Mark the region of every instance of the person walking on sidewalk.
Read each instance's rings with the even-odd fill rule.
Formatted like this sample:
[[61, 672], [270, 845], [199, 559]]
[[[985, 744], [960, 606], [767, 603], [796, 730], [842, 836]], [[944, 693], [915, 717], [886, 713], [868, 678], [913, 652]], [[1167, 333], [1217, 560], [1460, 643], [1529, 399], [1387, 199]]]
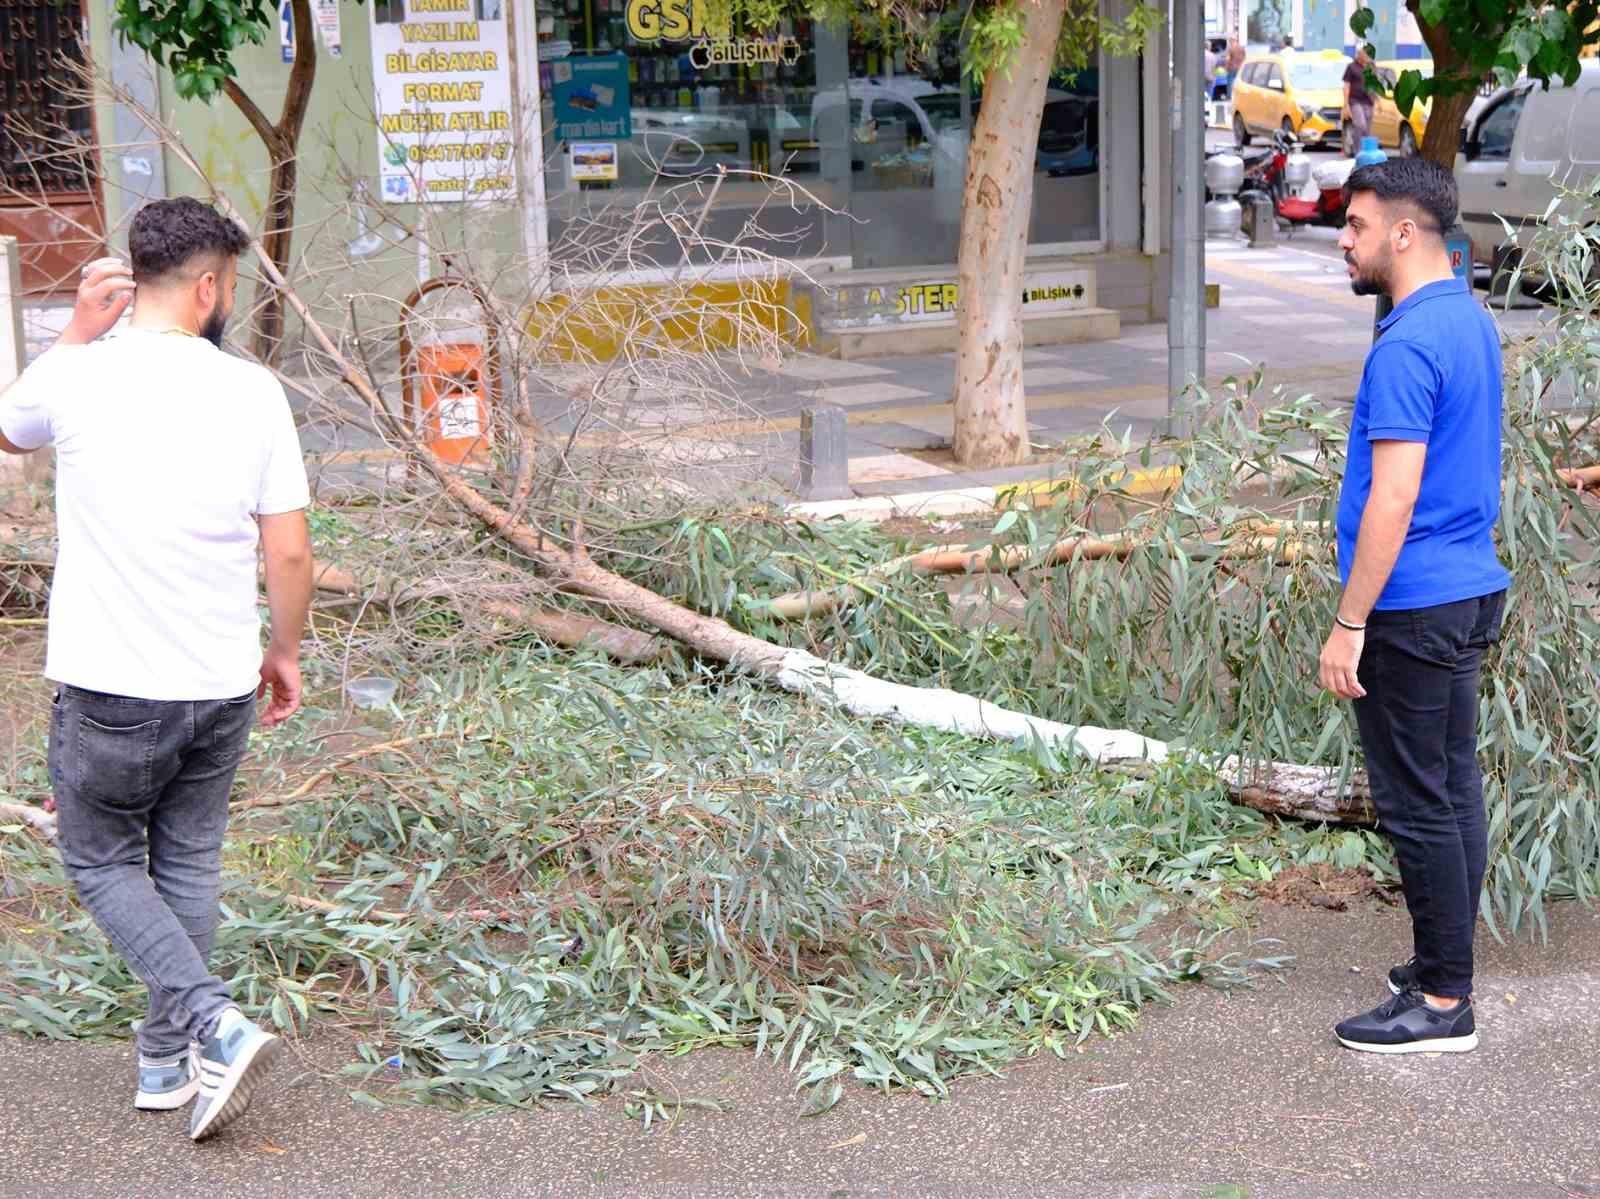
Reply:
[[1348, 221], [1340, 239], [1356, 294], [1388, 294], [1395, 303], [1366, 359], [1356, 402], [1337, 517], [1338, 560], [1344, 587], [1320, 661], [1321, 685], [1353, 702], [1374, 805], [1394, 849], [1413, 929], [1414, 958], [1389, 972], [1392, 998], [1374, 1010], [1336, 1025], [1336, 1036], [1348, 1048], [1386, 1053], [1471, 1050], [1478, 1044], [1472, 1003], [1473, 939], [1486, 864], [1486, 819], [1476, 750], [1479, 670], [1487, 648], [1498, 640], [1509, 574], [1498, 560], [1493, 535], [1500, 505], [1502, 376], [1498, 331], [1465, 282], [1453, 277], [1443, 235], [1457, 217], [1457, 190], [1449, 170], [1417, 156], [1358, 168], [1347, 183]]
[[[86, 267], [73, 316], [63, 336], [0, 396], [0, 448], [15, 455], [55, 446], [58, 551], [49, 608], [46, 677], [56, 683], [50, 723], [49, 766], [64, 865], [84, 907], [149, 990], [149, 1012], [138, 1029], [136, 1109], [174, 1110], [195, 1099], [189, 1135], [199, 1141], [240, 1116], [283, 1043], [245, 1018], [207, 962], [219, 916], [220, 866], [230, 789], [255, 719], [256, 699], [271, 693], [260, 723], [270, 727], [287, 719], [300, 704], [299, 643], [311, 593], [307, 478], [284, 390], [267, 370], [220, 351], [246, 235], [211, 207], [189, 198], [153, 202], [139, 211], [129, 230], [131, 270], [112, 259]], [[272, 636], [263, 655], [257, 604], [257, 547], [264, 558]], [[128, 326], [104, 338], [131, 300]]]

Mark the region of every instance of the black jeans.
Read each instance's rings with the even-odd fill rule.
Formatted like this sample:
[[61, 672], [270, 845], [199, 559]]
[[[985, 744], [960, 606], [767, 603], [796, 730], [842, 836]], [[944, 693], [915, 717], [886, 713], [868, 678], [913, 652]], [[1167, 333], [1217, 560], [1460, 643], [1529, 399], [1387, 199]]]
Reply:
[[1367, 694], [1354, 705], [1379, 826], [1393, 843], [1413, 929], [1417, 979], [1425, 993], [1460, 998], [1472, 993], [1473, 939], [1486, 863], [1487, 834], [1481, 775], [1476, 755], [1479, 669], [1486, 649], [1499, 638], [1505, 596], [1503, 592], [1428, 608], [1370, 613], [1358, 677]]
[[228, 701], [162, 702], [108, 695], [63, 686], [56, 692], [51, 721], [49, 766], [58, 815], [58, 839], [67, 873], [84, 905], [113, 946], [150, 989], [149, 1013], [138, 1030], [138, 1049], [151, 1058], [180, 1053], [232, 1000], [207, 963], [218, 921], [221, 857], [231, 786], [256, 716], [254, 693]]

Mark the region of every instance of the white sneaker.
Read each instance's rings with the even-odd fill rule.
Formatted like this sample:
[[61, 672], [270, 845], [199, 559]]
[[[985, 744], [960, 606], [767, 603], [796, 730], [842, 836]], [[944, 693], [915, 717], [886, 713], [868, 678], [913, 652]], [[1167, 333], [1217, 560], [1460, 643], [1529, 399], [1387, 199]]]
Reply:
[[238, 1009], [230, 1007], [222, 1013], [212, 1034], [202, 1040], [199, 1055], [199, 1089], [190, 1129], [191, 1139], [198, 1141], [213, 1135], [245, 1113], [256, 1090], [284, 1048], [282, 1040], [245, 1018]]
[[147, 1111], [170, 1111], [184, 1106], [194, 1098], [200, 1088], [198, 1046], [192, 1041], [186, 1051], [159, 1059], [138, 1054], [138, 1082], [134, 1103], [135, 1109]]

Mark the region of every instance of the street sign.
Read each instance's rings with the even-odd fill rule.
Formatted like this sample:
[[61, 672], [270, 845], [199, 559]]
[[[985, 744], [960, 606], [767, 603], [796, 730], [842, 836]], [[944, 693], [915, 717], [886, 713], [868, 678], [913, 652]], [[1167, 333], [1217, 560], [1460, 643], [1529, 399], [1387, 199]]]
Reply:
[[1445, 240], [1452, 271], [1456, 278], [1471, 281], [1472, 269], [1471, 246], [1470, 239], [1464, 234], [1457, 233], [1447, 236]]

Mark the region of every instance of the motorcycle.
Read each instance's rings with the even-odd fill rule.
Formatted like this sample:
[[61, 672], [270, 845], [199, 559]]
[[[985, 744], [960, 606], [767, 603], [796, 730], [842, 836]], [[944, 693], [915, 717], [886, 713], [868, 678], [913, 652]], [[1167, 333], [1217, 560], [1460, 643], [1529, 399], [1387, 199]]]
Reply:
[[[1344, 185], [1354, 167], [1353, 159], [1338, 159], [1320, 164], [1314, 169], [1293, 136], [1281, 130], [1274, 135], [1272, 148], [1253, 176], [1248, 163], [1246, 169], [1246, 190], [1238, 197], [1248, 213], [1253, 210], [1253, 202], [1263, 196], [1270, 199], [1275, 217], [1291, 229], [1311, 225], [1339, 228], [1345, 224]], [[1305, 198], [1301, 193], [1308, 181], [1314, 183], [1317, 191], [1316, 199]]]

